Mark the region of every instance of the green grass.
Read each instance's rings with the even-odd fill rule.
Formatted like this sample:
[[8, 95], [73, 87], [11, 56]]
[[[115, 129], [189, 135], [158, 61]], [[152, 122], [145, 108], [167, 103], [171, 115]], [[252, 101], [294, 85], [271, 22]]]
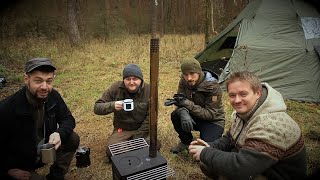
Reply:
[[[73, 49], [68, 46], [68, 42], [63, 40], [49, 41], [42, 39], [24, 39], [13, 42], [6, 42], [1, 44], [1, 62], [0, 71], [8, 75], [8, 87], [0, 90], [2, 98], [12, 93], [20, 87], [12, 84], [21, 84], [22, 80], [24, 62], [28, 59], [39, 56], [51, 57], [57, 67], [55, 83], [55, 87], [62, 95], [76, 119], [77, 125], [75, 130], [81, 137], [81, 144], [91, 148], [91, 165], [87, 168], [76, 168], [74, 159], [67, 179], [112, 179], [111, 165], [105, 163], [105, 143], [112, 130], [112, 114], [105, 116], [98, 116], [93, 113], [93, 107], [94, 103], [108, 86], [115, 81], [122, 80], [121, 74], [124, 66], [128, 63], [135, 63], [139, 64], [143, 72], [146, 82], [149, 82], [150, 69], [149, 58], [149, 46], [150, 36], [132, 36], [110, 39], [106, 41], [94, 40], [88, 42], [79, 48]], [[188, 57], [192, 57], [204, 48], [204, 35], [168, 35], [160, 39], [159, 100], [158, 125], [158, 137], [162, 143], [161, 154], [167, 159], [169, 164], [176, 172], [176, 179], [204, 179], [205, 177], [187, 152], [177, 155], [170, 154], [168, 150], [179, 142], [170, 120], [170, 114], [174, 107], [165, 107], [162, 103], [176, 92], [180, 73], [179, 67], [182, 59]], [[311, 132], [320, 132], [320, 106], [308, 103], [301, 103], [287, 100], [289, 115], [298, 122], [303, 132], [306, 142], [308, 154], [308, 169], [309, 173], [320, 167], [319, 141], [310, 138]], [[230, 126], [229, 118], [232, 110], [224, 94], [224, 103], [227, 117], [226, 128]], [[40, 173], [47, 173], [48, 167], [40, 169]], [[11, 92], [6, 90], [12, 86]], [[193, 135], [198, 136], [198, 132]]]

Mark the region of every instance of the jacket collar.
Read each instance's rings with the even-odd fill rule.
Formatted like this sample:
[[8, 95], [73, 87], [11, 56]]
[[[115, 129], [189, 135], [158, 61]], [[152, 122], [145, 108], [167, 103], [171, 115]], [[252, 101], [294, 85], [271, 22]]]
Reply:
[[28, 89], [25, 85], [26, 89], [26, 91], [25, 92], [28, 103], [32, 105], [33, 107], [37, 108], [42, 107], [45, 101], [37, 99], [30, 91], [29, 88]]
[[23, 88], [18, 91], [17, 90], [16, 96], [16, 100], [15, 107], [16, 105], [15, 112], [18, 114], [29, 114], [31, 117], [31, 111], [30, 104], [28, 102], [26, 95], [26, 87], [23, 87]]
[[[15, 110], [17, 114], [26, 114], [31, 115], [31, 104], [28, 102], [26, 94], [27, 90], [26, 86], [23, 87], [23, 88], [19, 90], [16, 94], [16, 107], [18, 108], [14, 108], [17, 110]], [[52, 96], [52, 92], [50, 93], [49, 93], [47, 101], [45, 103], [45, 110], [49, 110], [53, 108], [56, 104]], [[51, 90], [54, 91], [56, 90]]]

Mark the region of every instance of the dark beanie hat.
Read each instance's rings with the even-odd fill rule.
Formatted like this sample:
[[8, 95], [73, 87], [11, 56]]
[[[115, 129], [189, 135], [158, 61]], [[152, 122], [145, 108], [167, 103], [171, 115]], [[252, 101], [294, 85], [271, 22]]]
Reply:
[[142, 80], [143, 80], [143, 76], [142, 72], [140, 68], [137, 64], [127, 64], [123, 70], [123, 79], [129, 76], [134, 76], [140, 78]]
[[182, 73], [187, 73], [192, 72], [197, 73], [201, 73], [202, 71], [201, 65], [200, 65], [199, 61], [198, 61], [195, 59], [186, 59], [188, 60], [184, 60], [181, 65], [181, 69]]

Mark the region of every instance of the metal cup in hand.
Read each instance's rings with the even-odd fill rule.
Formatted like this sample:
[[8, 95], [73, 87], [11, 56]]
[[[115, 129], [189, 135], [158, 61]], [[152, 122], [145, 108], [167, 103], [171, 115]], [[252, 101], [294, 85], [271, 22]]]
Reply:
[[126, 111], [131, 111], [135, 108], [134, 107], [133, 99], [127, 99], [123, 100], [123, 109]]
[[55, 145], [53, 144], [46, 143], [48, 144], [42, 144], [44, 145], [40, 146], [41, 156], [42, 163], [54, 163], [54, 162], [56, 159], [56, 154]]

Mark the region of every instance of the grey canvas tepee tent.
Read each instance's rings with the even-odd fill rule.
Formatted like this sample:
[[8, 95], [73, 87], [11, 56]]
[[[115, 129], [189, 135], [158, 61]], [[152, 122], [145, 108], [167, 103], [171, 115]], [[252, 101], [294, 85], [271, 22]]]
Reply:
[[[294, 100], [320, 103], [320, 61], [319, 57], [320, 45], [320, 15], [314, 6], [302, 0], [255, 0], [250, 2], [242, 12], [216, 37], [210, 42], [204, 50], [195, 57], [204, 67], [214, 69], [219, 76], [220, 82], [224, 82], [230, 73], [237, 71], [247, 70], [256, 74], [263, 82], [267, 82], [281, 93], [285, 98]], [[219, 72], [219, 68], [224, 69]]]

